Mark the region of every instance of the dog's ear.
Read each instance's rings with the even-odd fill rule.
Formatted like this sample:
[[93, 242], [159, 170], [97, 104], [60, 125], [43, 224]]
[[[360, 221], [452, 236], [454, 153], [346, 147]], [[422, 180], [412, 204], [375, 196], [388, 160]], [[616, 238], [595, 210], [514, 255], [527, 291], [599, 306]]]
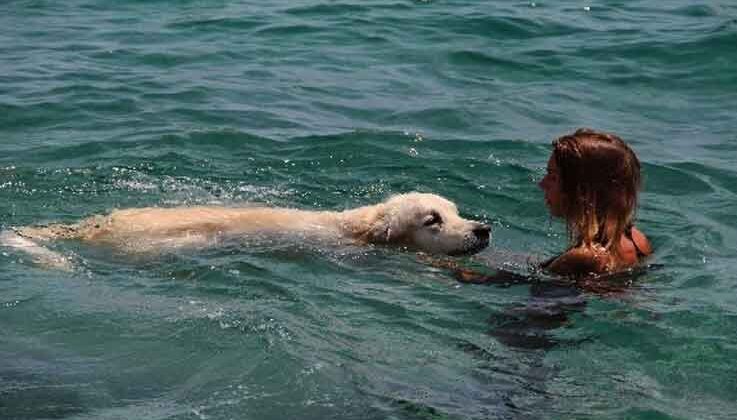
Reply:
[[386, 243], [390, 241], [392, 237], [392, 230], [391, 215], [389, 214], [387, 206], [383, 205], [378, 205], [375, 212], [372, 213], [367, 221], [367, 229], [364, 235], [365, 240], [370, 243]]

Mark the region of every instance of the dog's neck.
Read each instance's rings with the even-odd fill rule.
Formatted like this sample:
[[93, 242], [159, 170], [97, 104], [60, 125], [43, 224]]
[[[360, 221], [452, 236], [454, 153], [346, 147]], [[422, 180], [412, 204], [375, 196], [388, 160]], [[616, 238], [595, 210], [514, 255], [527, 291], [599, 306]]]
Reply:
[[381, 228], [385, 210], [383, 204], [360, 207], [335, 213], [335, 216], [338, 220], [340, 229], [343, 236], [349, 237], [367, 243], [375, 243], [384, 242], [384, 230]]

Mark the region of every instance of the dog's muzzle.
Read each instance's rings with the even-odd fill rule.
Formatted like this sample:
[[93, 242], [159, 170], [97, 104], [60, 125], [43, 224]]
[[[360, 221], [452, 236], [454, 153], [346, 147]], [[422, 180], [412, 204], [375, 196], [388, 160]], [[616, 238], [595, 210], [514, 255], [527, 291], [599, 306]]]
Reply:
[[471, 235], [467, 237], [466, 245], [462, 251], [450, 253], [450, 255], [467, 255], [474, 254], [484, 249], [489, 245], [491, 233], [491, 227], [485, 224], [477, 223], [471, 231]]
[[475, 236], [478, 240], [488, 244], [490, 238], [491, 226], [484, 224], [480, 224], [475, 227], [472, 231]]
[[480, 224], [472, 230], [472, 232], [475, 238], [475, 243], [473, 247], [467, 253], [475, 253], [480, 251], [485, 248], [489, 245], [490, 240], [491, 226], [484, 224]]

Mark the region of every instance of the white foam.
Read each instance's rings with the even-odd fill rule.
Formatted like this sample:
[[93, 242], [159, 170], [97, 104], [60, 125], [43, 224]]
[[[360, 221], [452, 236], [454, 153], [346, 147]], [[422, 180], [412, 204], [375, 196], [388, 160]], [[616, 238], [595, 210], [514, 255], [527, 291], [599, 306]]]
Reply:
[[42, 246], [30, 239], [26, 238], [11, 230], [0, 231], [0, 246], [4, 246], [24, 252], [32, 257], [34, 262], [44, 266], [66, 271], [73, 271], [73, 266], [69, 258]]

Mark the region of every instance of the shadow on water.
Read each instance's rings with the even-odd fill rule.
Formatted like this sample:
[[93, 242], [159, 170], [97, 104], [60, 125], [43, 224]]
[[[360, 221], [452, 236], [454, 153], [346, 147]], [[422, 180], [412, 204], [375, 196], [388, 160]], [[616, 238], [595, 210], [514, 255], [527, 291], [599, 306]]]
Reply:
[[578, 345], [591, 339], [587, 338], [572, 340], [554, 338], [552, 332], [570, 323], [572, 316], [585, 310], [587, 305], [587, 296], [595, 296], [609, 298], [623, 297], [635, 286], [638, 279], [651, 272], [662, 268], [661, 264], [651, 264], [620, 272], [604, 275], [593, 275], [576, 278], [549, 277], [536, 273], [525, 275], [499, 269], [495, 274], [482, 274], [464, 269], [456, 269], [453, 274], [459, 282], [478, 284], [505, 288], [515, 285], [529, 285], [530, 297], [526, 302], [513, 306], [503, 313], [492, 315], [487, 322], [492, 326], [489, 333], [505, 345], [515, 348], [533, 350], [548, 350], [561, 345]]
[[563, 343], [558, 339], [553, 338], [549, 332], [568, 324], [572, 315], [583, 311], [586, 306], [586, 302], [582, 295], [577, 289], [553, 284], [538, 283], [530, 285], [530, 299], [525, 303], [511, 308], [503, 314], [491, 316], [488, 321], [491, 326], [490, 334], [502, 343], [511, 347], [523, 349], [542, 349], [547, 350]]
[[488, 325], [487, 334], [512, 352], [511, 358], [501, 361], [499, 353], [465, 341], [458, 344], [458, 348], [481, 362], [483, 367], [475, 373], [489, 380], [491, 384], [498, 384], [500, 377], [511, 377], [516, 385], [500, 392], [499, 398], [510, 418], [519, 419], [531, 419], [548, 418], [539, 414], [554, 411], [555, 401], [561, 397], [560, 390], [551, 386], [555, 381], [557, 367], [546, 362], [546, 356], [549, 351], [562, 348], [575, 348], [594, 341], [595, 337], [586, 336], [569, 338], [571, 334], [561, 333], [561, 329], [572, 326], [576, 317], [584, 314], [589, 303], [598, 299], [622, 299], [630, 295], [637, 287], [639, 281], [654, 270], [660, 270], [663, 266], [659, 264], [651, 264], [614, 274], [573, 278], [553, 277], [539, 273], [521, 274], [500, 269], [490, 274], [484, 274], [463, 268], [453, 270], [454, 276], [459, 282], [501, 288], [509, 288], [514, 286], [527, 287], [530, 293], [523, 300], [491, 314], [486, 321]]

